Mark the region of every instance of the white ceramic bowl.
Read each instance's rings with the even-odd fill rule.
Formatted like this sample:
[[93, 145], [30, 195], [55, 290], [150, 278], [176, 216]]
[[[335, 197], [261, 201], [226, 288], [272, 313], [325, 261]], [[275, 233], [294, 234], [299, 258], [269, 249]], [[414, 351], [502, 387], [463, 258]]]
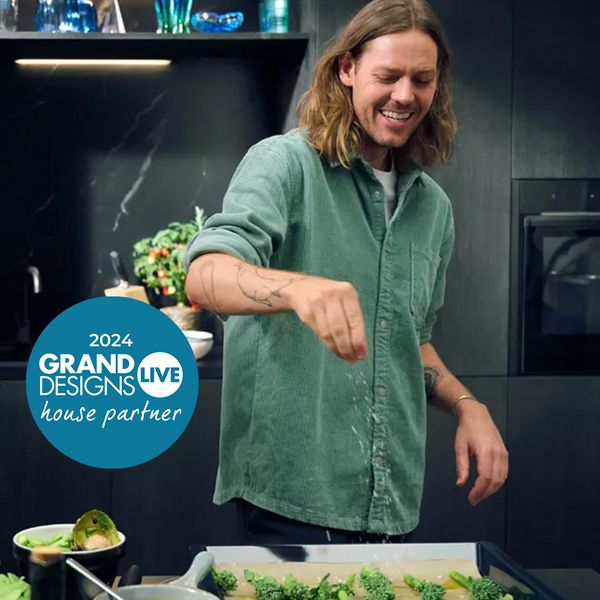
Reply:
[[[116, 545], [104, 549], [88, 551], [67, 551], [62, 553], [66, 557], [72, 557], [107, 584], [112, 584], [117, 573], [120, 561], [125, 553], [126, 545], [126, 539], [123, 533], [118, 532], [120, 542]], [[33, 527], [22, 530], [15, 534], [13, 538], [13, 555], [16, 559], [18, 568], [21, 574], [27, 576], [29, 559], [31, 549], [19, 543], [19, 538], [23, 535], [44, 540], [52, 538], [55, 534], [71, 534], [74, 524], [56, 524]], [[93, 597], [99, 593], [100, 589], [78, 573], [69, 568], [67, 572], [67, 598]]]
[[200, 359], [210, 351], [213, 345], [213, 334], [205, 331], [185, 330], [183, 331], [194, 353], [196, 360]]

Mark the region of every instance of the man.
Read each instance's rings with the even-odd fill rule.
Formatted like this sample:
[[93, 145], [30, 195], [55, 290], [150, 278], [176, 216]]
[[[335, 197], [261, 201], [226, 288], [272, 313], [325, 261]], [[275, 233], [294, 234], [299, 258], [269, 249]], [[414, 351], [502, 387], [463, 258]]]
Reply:
[[455, 448], [459, 487], [468, 480], [470, 456], [477, 460], [477, 477], [468, 499], [474, 506], [498, 490], [507, 477], [508, 454], [487, 410], [446, 368], [429, 340], [436, 312], [442, 304], [446, 272], [454, 237], [451, 207], [445, 193], [421, 168], [447, 159], [455, 127], [451, 101], [447, 46], [439, 21], [425, 0], [373, 0], [354, 17], [317, 63], [312, 86], [298, 106], [299, 130], [264, 140], [249, 150], [233, 177], [220, 214], [214, 215], [188, 249], [187, 291], [191, 300], [222, 315], [233, 315], [226, 324], [220, 457], [215, 499], [220, 504], [237, 498], [249, 543], [286, 542], [306, 543], [400, 540], [417, 526], [425, 463], [426, 398], [455, 413], [458, 421]]

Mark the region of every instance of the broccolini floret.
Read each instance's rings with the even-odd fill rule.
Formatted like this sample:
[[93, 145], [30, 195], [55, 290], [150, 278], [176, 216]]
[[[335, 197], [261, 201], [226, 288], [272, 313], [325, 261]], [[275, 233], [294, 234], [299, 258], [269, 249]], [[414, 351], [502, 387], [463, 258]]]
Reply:
[[286, 600], [308, 600], [309, 594], [309, 587], [297, 580], [292, 574], [288, 573], [284, 579], [283, 586], [283, 592]]
[[429, 581], [415, 578], [409, 574], [404, 574], [404, 581], [413, 589], [418, 592], [422, 600], [442, 600], [447, 592], [442, 585]]
[[356, 595], [353, 589], [355, 574], [351, 574], [344, 582], [332, 583], [329, 580], [329, 573], [322, 577], [318, 584], [310, 589], [308, 593], [308, 600], [349, 600], [350, 596]]
[[449, 572], [450, 577], [469, 591], [473, 600], [513, 600], [512, 594], [504, 594], [502, 589], [492, 580], [488, 577], [478, 578], [474, 578], [470, 576], [466, 576], [455, 570]]
[[235, 575], [230, 571], [225, 570], [221, 571], [218, 571], [212, 567], [211, 572], [215, 584], [224, 596], [236, 590], [237, 588], [237, 579]]
[[285, 600], [284, 590], [274, 577], [261, 575], [253, 571], [247, 569], [243, 571], [245, 579], [253, 585], [258, 600]]
[[360, 572], [360, 576], [359, 585], [366, 591], [365, 600], [394, 600], [395, 596], [393, 590], [391, 582], [377, 567], [363, 567]]
[[332, 600], [349, 600], [350, 597], [356, 595], [353, 587], [355, 579], [355, 575], [353, 572], [345, 581], [336, 583], [331, 585], [331, 596]]

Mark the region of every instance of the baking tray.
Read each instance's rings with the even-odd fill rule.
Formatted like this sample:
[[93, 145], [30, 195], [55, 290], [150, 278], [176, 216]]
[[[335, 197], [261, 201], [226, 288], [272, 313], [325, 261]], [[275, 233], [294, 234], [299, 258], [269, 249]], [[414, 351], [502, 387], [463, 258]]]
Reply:
[[[489, 542], [473, 542], [467, 543], [413, 544], [354, 544], [245, 546], [190, 546], [193, 554], [205, 549], [209, 550], [215, 557], [215, 564], [300, 562], [320, 563], [372, 562], [402, 560], [434, 560], [438, 559], [455, 560], [471, 560], [476, 564], [481, 575], [489, 576], [505, 590], [513, 595], [515, 600], [564, 600], [564, 598], [528, 572], [508, 555], [495, 545]], [[208, 587], [212, 587], [207, 581]]]

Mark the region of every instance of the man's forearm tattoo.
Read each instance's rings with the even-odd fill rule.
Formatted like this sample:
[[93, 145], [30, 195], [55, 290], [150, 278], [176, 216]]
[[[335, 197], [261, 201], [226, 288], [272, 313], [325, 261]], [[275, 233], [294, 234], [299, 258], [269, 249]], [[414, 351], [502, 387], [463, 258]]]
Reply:
[[426, 397], [428, 402], [432, 402], [436, 397], [436, 388], [439, 381], [443, 376], [437, 368], [433, 366], [428, 365], [424, 367], [424, 378]]
[[246, 297], [257, 303], [272, 307], [274, 298], [281, 298], [281, 290], [286, 287], [299, 280], [304, 279], [304, 277], [295, 277], [280, 279], [264, 276], [258, 268], [249, 266], [243, 263], [241, 263], [235, 266], [238, 270], [237, 279], [237, 283], [240, 290]]
[[202, 263], [199, 269], [200, 275], [200, 279], [205, 296], [211, 304], [209, 308], [217, 312], [222, 312], [216, 297], [214, 281], [214, 261], [210, 260]]

